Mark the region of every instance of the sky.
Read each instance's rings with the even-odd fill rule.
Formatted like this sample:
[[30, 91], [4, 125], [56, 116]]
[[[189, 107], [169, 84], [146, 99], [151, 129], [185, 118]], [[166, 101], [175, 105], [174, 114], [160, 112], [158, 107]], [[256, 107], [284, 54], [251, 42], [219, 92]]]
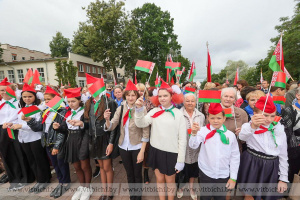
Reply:
[[[207, 52], [206, 43], [208, 40], [212, 66], [212, 72], [217, 73], [226, 66], [227, 60], [244, 60], [249, 66], [253, 66], [261, 59], [265, 58], [271, 45], [270, 39], [278, 35], [275, 26], [280, 25], [279, 18], [293, 15], [296, 2], [291, 0], [207, 0], [125, 0], [125, 9], [129, 12], [135, 8], [140, 7], [146, 2], [154, 3], [164, 11], [169, 11], [174, 21], [174, 32], [178, 37], [178, 41], [182, 47], [182, 55], [191, 61], [195, 61], [197, 73], [196, 80], [202, 80], [206, 78], [206, 72]], [[34, 50], [50, 53], [49, 43], [58, 30], [66, 37], [72, 40], [74, 32], [78, 29], [79, 22], [86, 21], [86, 11], [81, 7], [87, 7], [91, 1], [87, 0], [7, 0], [0, 0], [0, 42], [23, 47]]]

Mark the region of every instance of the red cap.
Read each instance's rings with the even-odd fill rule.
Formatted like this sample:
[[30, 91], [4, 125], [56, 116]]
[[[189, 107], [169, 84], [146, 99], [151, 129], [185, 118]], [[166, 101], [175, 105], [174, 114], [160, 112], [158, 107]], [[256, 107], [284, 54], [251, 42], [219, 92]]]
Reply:
[[0, 82], [0, 86], [7, 86], [11, 84], [10, 81], [9, 83], [7, 77], [6, 77]]
[[48, 86], [47, 85], [45, 92], [46, 95], [47, 93], [50, 94], [54, 94], [58, 96], [60, 96], [60, 94], [55, 91], [55, 90]]
[[171, 88], [166, 82], [162, 80], [162, 81], [161, 85], [159, 89], [171, 89]]
[[33, 88], [26, 83], [24, 83], [22, 92], [26, 91], [30, 91], [36, 93], [36, 90], [33, 89], [35, 88]]
[[267, 104], [266, 105], [264, 112], [268, 113], [270, 114], [275, 112], [276, 110], [276, 108], [271, 97], [269, 96], [267, 100], [267, 103], [266, 100], [267, 96], [261, 96], [263, 97], [259, 97], [261, 98], [256, 102], [255, 107], [262, 111], [263, 111], [265, 103]]
[[67, 89], [64, 90], [65, 94], [66, 97], [69, 98], [81, 97], [81, 93], [80, 90], [81, 92], [81, 87], [77, 88], [73, 88]]
[[138, 91], [137, 87], [133, 84], [133, 82], [129, 79], [126, 86], [125, 91], [131, 91], [129, 90]]
[[208, 113], [215, 115], [216, 115], [223, 111], [223, 109], [220, 103], [210, 103], [209, 110], [208, 108]]
[[95, 83], [98, 79], [99, 81], [99, 78], [94, 77], [86, 73], [85, 76], [86, 74], [86, 79], [87, 85], [90, 84]]

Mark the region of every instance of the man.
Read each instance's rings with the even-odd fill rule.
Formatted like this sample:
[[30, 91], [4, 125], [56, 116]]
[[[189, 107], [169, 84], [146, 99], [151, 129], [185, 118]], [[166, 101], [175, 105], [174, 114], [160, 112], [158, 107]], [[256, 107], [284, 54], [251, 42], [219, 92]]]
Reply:
[[121, 89], [124, 89], [124, 83], [122, 82], [121, 81], [119, 85], [123, 88]]
[[[272, 86], [270, 90], [271, 96], [284, 96], [285, 94], [285, 88], [278, 87]], [[276, 107], [277, 115], [280, 115], [281, 113], [282, 108], [280, 104], [274, 103]]]
[[298, 81], [298, 84], [296, 81], [292, 82], [291, 81], [291, 86], [295, 85], [296, 84], [298, 85], [293, 89], [289, 90], [286, 94], [286, 100], [285, 107], [287, 107], [291, 105], [294, 105], [297, 101], [296, 97], [295, 94], [296, 96], [296, 91], [299, 86], [300, 88], [300, 81]]
[[257, 82], [256, 84], [256, 88], [257, 90], [261, 90], [261, 82]]
[[268, 92], [269, 84], [267, 80], [264, 80], [262, 83], [262, 89], [261, 89], [266, 95]]

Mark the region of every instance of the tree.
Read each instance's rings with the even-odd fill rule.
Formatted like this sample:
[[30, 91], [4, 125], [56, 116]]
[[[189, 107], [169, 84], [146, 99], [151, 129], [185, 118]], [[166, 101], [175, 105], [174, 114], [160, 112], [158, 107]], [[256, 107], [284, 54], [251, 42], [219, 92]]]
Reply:
[[72, 61], [62, 60], [58, 59], [56, 63], [55, 62], [56, 69], [56, 73], [57, 79], [54, 79], [60, 84], [61, 82], [64, 86], [65, 85], [69, 83], [70, 83], [71, 87], [74, 87], [76, 84], [76, 79], [78, 68], [75, 66], [74, 66]]
[[[156, 63], [155, 68], [153, 73], [156, 73], [157, 69], [159, 71], [159, 75], [164, 79], [166, 78], [166, 73], [165, 64], [167, 55], [170, 53], [174, 55], [180, 55], [181, 46], [177, 43], [177, 37], [174, 33], [173, 27], [174, 27], [173, 23], [174, 19], [170, 15], [169, 11], [162, 11], [161, 8], [152, 3], [145, 3], [141, 8], [137, 8], [132, 11], [132, 18], [137, 29], [137, 33], [140, 40], [140, 54], [139, 59], [144, 60], [150, 61]], [[139, 71], [137, 74], [139, 80], [144, 80], [145, 73]], [[154, 83], [155, 75], [150, 80], [151, 84]]]
[[64, 37], [61, 32], [57, 32], [55, 36], [52, 39], [49, 44], [52, 58], [57, 57], [67, 57], [68, 55], [68, 50], [71, 46], [69, 39]]
[[273, 73], [269, 66], [269, 62], [280, 37], [280, 34], [283, 33], [283, 38], [282, 40], [285, 66], [291, 75], [295, 80], [300, 80], [300, 72], [299, 68], [300, 58], [300, 22], [299, 24], [300, 18], [300, 3], [297, 3], [295, 7], [295, 12], [292, 18], [286, 17], [282, 17], [278, 20], [282, 23], [274, 28], [279, 32], [277, 36], [271, 39], [273, 46], [269, 49], [268, 54], [266, 58], [260, 60], [256, 65], [256, 70], [255, 75], [260, 78], [260, 71], [262, 67], [263, 75], [264, 79], [270, 81]]
[[132, 74], [139, 52], [139, 42], [134, 24], [130, 17], [125, 13], [124, 6], [125, 5], [123, 1], [109, 0], [108, 2], [98, 0], [95, 2], [91, 2], [86, 10], [88, 21], [80, 23], [79, 28], [74, 35], [73, 46], [73, 52], [90, 56], [95, 62], [102, 62], [107, 71], [113, 70], [114, 76], [117, 77], [116, 67], [120, 68], [125, 67], [125, 75]]
[[3, 54], [3, 49], [1, 47], [1, 42], [0, 44], [0, 63], [3, 62], [2, 56]]

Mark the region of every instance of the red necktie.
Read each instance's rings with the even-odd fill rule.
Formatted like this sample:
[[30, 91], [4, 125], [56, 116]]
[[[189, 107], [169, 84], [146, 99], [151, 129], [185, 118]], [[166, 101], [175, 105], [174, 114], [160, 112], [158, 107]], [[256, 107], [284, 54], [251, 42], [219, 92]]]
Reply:
[[259, 128], [263, 130], [258, 130], [253, 133], [255, 134], [260, 134], [264, 133], [268, 131], [268, 128], [265, 128], [265, 127], [261, 125]]
[[5, 103], [5, 102], [0, 105], [0, 110], [4, 107]]
[[72, 114], [70, 108], [65, 115], [64, 121], [65, 120]]
[[123, 125], [124, 127], [129, 117], [131, 120], [131, 109], [128, 109], [123, 118]]
[[162, 107], [160, 105], [160, 109], [162, 109], [162, 110], [161, 110], [157, 112], [150, 117], [155, 118], [156, 118], [165, 112], [170, 112], [173, 116], [175, 118], [174, 112], [172, 110], [176, 107], [173, 106], [172, 108], [163, 110]]
[[45, 123], [45, 122], [48, 117], [50, 113], [50, 110], [48, 110], [48, 111], [44, 116], [42, 120], [42, 124]]

